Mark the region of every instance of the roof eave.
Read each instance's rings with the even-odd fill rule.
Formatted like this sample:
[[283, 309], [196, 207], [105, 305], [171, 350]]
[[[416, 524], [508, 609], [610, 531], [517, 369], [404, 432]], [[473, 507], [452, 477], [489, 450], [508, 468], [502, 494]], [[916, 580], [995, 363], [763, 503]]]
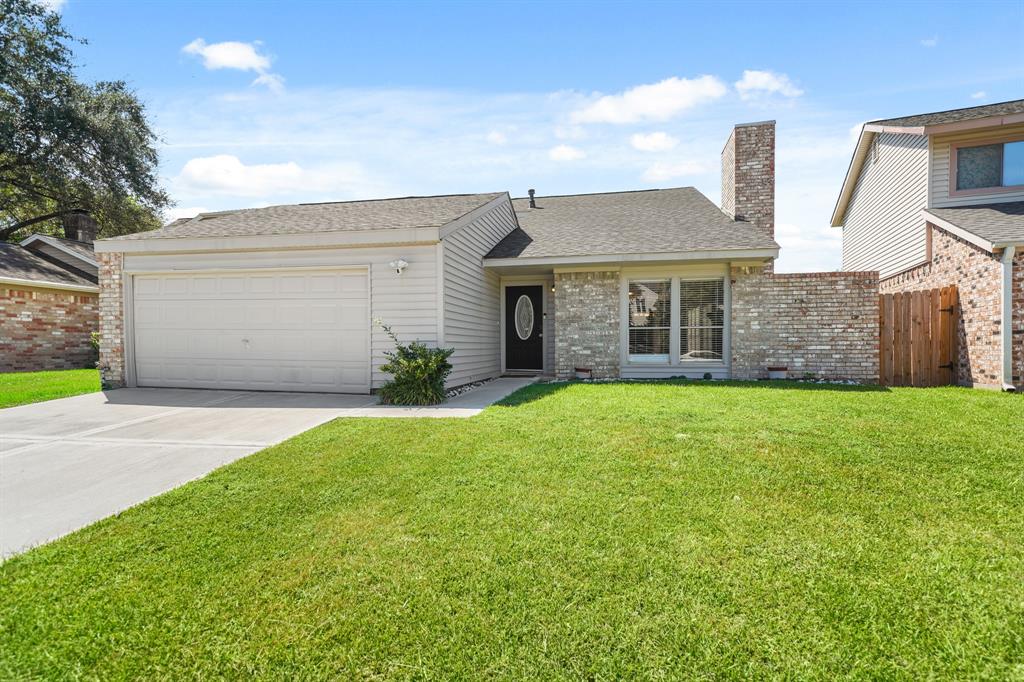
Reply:
[[555, 256], [499, 258], [483, 258], [484, 267], [536, 266], [541, 265], [559, 266], [566, 265], [633, 264], [651, 262], [697, 261], [762, 260], [770, 260], [778, 257], [780, 248], [778, 248], [693, 250], [674, 252], [575, 255]]
[[841, 227], [845, 220], [845, 214], [872, 141], [876, 134], [876, 130], [869, 130], [866, 124], [862, 129], [844, 179], [841, 190], [831, 217], [831, 227]]
[[47, 280], [37, 280], [0, 276], [0, 284], [48, 289], [55, 289], [79, 292], [95, 293], [99, 291], [98, 285], [83, 285], [68, 283], [55, 282]]
[[94, 258], [90, 259], [66, 247], [57, 240], [45, 235], [37, 234], [33, 234], [21, 241], [18, 245], [25, 247], [37, 241], [45, 243], [78, 260], [94, 267], [98, 267], [98, 263]]

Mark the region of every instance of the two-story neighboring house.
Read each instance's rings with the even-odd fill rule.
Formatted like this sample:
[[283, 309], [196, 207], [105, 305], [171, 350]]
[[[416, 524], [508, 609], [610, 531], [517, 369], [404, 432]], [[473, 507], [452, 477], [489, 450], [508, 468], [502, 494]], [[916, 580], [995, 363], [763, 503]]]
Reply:
[[881, 293], [905, 292], [954, 285], [958, 286], [960, 314], [958, 377], [964, 385], [1024, 390], [1024, 99], [989, 105], [874, 121], [863, 125], [832, 219], [832, 225], [843, 228], [843, 270], [879, 270]]

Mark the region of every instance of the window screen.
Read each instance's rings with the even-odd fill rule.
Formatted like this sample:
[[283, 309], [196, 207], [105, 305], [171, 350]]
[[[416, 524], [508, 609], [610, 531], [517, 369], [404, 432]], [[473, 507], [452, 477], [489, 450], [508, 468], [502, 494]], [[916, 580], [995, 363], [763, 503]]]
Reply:
[[670, 306], [671, 282], [668, 278], [661, 280], [634, 280], [629, 282], [628, 290], [629, 306], [629, 354], [637, 359], [668, 359], [670, 340], [671, 310]]
[[721, 360], [723, 355], [724, 303], [724, 282], [720, 279], [714, 280], [680, 281], [679, 307], [680, 311], [680, 361], [713, 360]]

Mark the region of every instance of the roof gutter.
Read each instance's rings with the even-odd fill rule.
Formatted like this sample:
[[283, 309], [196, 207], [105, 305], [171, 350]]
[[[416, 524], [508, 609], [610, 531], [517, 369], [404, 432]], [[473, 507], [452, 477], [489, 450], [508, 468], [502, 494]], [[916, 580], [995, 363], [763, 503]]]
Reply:
[[1000, 261], [1001, 267], [1001, 327], [1000, 325], [1002, 352], [1002, 389], [1009, 392], [1013, 392], [1017, 389], [1013, 383], [1013, 357], [1012, 344], [1013, 322], [1013, 263], [1016, 250], [1016, 246], [1007, 246], [1003, 251]]
[[97, 293], [99, 289], [98, 285], [84, 285], [18, 278], [0, 277], [0, 284], [21, 287], [65, 290], [78, 292]]

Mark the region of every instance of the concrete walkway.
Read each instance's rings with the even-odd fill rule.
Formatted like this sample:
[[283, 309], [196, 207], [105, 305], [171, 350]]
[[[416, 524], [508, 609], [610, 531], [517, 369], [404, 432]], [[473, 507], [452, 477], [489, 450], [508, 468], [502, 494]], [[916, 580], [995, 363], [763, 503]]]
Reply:
[[338, 417], [470, 417], [532, 381], [502, 378], [468, 392], [440, 406], [425, 408], [381, 407], [373, 396], [168, 389], [128, 389], [78, 396], [0, 410], [0, 557], [6, 557], [56, 538], [206, 474], [219, 467]]

